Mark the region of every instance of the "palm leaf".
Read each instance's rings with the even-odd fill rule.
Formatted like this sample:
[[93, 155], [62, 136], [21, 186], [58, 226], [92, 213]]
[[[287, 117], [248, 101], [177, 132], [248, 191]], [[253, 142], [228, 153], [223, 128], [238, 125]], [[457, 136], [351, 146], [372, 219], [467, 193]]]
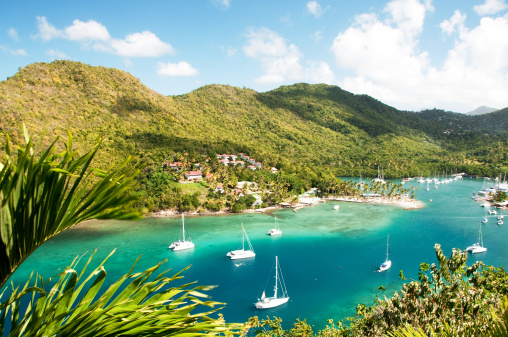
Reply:
[[40, 155], [38, 159], [34, 156], [32, 141], [24, 127], [24, 133], [27, 140], [26, 147], [18, 149], [16, 157], [12, 157], [10, 143], [7, 136], [5, 150], [6, 154], [4, 163], [0, 169], [0, 287], [4, 284], [8, 278], [24, 259], [49, 238], [70, 227], [83, 221], [99, 218], [112, 218], [123, 219], [138, 218], [139, 214], [127, 211], [128, 205], [137, 199], [137, 195], [130, 193], [135, 185], [134, 179], [137, 175], [141, 167], [132, 163], [132, 158], [128, 158], [121, 164], [106, 171], [91, 169], [91, 163], [100, 146], [99, 140], [92, 150], [80, 157], [72, 150], [72, 137], [70, 133], [63, 152], [56, 154], [56, 143], [58, 138], [44, 151]]
[[[93, 259], [88, 260], [79, 274], [76, 269], [80, 259], [76, 258], [70, 266], [56, 276], [57, 282], [52, 286], [52, 280], [36, 282], [30, 287], [28, 282], [22, 290], [13, 289], [11, 297], [0, 306], [0, 333], [5, 336], [4, 326], [8, 316], [13, 320], [8, 336], [98, 336], [206, 336], [228, 334], [238, 334], [245, 328], [241, 324], [227, 324], [220, 318], [211, 318], [223, 304], [206, 300], [207, 296], [202, 291], [214, 287], [191, 287], [191, 283], [170, 287], [171, 283], [182, 278], [182, 271], [170, 277], [166, 277], [167, 270], [156, 276], [152, 277], [161, 267], [161, 263], [140, 273], [133, 273], [133, 269], [128, 273], [121, 277], [104, 291], [101, 287], [107, 274], [104, 266], [105, 260], [85, 277], [84, 271]], [[18, 315], [21, 301], [29, 301], [28, 308], [23, 316]], [[123, 289], [115, 298], [114, 295], [123, 285]], [[203, 310], [204, 306], [212, 308]]]

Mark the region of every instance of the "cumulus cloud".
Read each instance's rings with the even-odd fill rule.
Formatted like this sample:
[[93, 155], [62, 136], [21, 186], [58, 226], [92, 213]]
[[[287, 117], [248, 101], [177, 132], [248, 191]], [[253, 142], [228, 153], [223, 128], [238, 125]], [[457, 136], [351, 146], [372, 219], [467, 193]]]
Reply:
[[317, 1], [313, 0], [311, 1], [309, 1], [306, 6], [307, 7], [307, 11], [315, 17], [317, 18], [324, 14], [324, 12], [329, 8], [323, 9], [321, 6]]
[[450, 20], [445, 20], [441, 22], [440, 27], [445, 34], [450, 35], [455, 32], [458, 27], [459, 32], [460, 31], [465, 29], [465, 25], [466, 15], [461, 13], [459, 10], [456, 10]]
[[254, 59], [260, 62], [264, 74], [253, 81], [259, 83], [280, 83], [289, 80], [308, 81], [324, 83], [332, 83], [334, 79], [333, 73], [328, 64], [322, 61], [309, 61], [305, 62], [305, 66], [301, 64], [303, 56], [295, 44], [287, 44], [285, 39], [275, 32], [265, 28], [251, 29], [247, 35], [248, 43], [243, 47], [243, 51], [246, 56]]
[[154, 34], [148, 31], [145, 31], [141, 33], [134, 33], [129, 35], [124, 39], [113, 39], [109, 42], [111, 47], [117, 55], [128, 57], [158, 57], [166, 54], [170, 54], [174, 52], [173, 47], [169, 44], [162, 41]]
[[93, 20], [89, 20], [88, 22], [83, 22], [79, 20], [74, 20], [72, 25], [64, 28], [63, 32], [63, 36], [68, 39], [72, 41], [107, 41], [111, 39], [110, 35], [106, 27], [99, 23]]
[[168, 76], [172, 77], [177, 76], [196, 76], [199, 74], [198, 70], [194, 68], [187, 62], [183, 61], [176, 63], [167, 63], [159, 62], [158, 67], [157, 74], [160, 76]]
[[416, 0], [396, 0], [388, 3], [384, 11], [385, 19], [372, 12], [358, 15], [350, 27], [337, 35], [331, 48], [338, 65], [353, 71], [354, 75], [343, 79], [339, 85], [352, 92], [369, 94], [387, 103], [404, 109], [417, 110], [430, 107], [438, 107], [460, 112], [466, 112], [480, 105], [501, 106], [506, 105], [506, 95], [501, 93], [508, 93], [508, 15], [496, 18], [484, 17], [476, 27], [469, 29], [464, 27], [465, 16], [457, 11], [452, 18], [441, 24], [441, 28], [447, 35], [457, 31], [454, 47], [448, 51], [446, 60], [440, 68], [431, 66], [428, 52], [419, 50], [419, 39], [423, 29], [423, 23], [428, 7]]
[[112, 38], [104, 25], [93, 20], [85, 22], [78, 20], [74, 20], [73, 24], [62, 29], [58, 29], [47, 21], [46, 17], [37, 17], [38, 25], [38, 32], [34, 37], [43, 41], [47, 41], [58, 38], [82, 43], [82, 47], [87, 47], [91, 46], [94, 50], [118, 55], [126, 57], [157, 57], [168, 54], [172, 54], [174, 51], [173, 47], [168, 43], [161, 41], [156, 35], [149, 31], [145, 31], [140, 33], [134, 33], [127, 35], [124, 39]]
[[495, 14], [501, 11], [506, 9], [508, 6], [503, 0], [485, 0], [485, 3], [481, 5], [477, 5], [473, 7], [474, 11], [480, 16], [491, 15]]
[[1, 49], [4, 53], [16, 56], [26, 56], [27, 54], [27, 52], [23, 49], [16, 49], [14, 50], [8, 47], [1, 45], [0, 46], [0, 51]]
[[48, 41], [56, 38], [60, 38], [63, 37], [63, 31], [58, 29], [47, 21], [47, 20], [44, 16], [40, 17], [36, 17], [37, 22], [38, 32], [34, 37], [34, 38], [38, 38], [44, 41]]
[[7, 32], [8, 36], [13, 40], [17, 42], [18, 40], [19, 42], [19, 38], [17, 30], [13, 28], [9, 28]]

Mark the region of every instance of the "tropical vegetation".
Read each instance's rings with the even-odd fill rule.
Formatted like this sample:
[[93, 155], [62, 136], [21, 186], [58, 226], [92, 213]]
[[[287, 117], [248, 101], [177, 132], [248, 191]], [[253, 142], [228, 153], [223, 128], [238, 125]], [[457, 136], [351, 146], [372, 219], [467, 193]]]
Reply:
[[[78, 272], [77, 268], [81, 257], [77, 258], [57, 276], [46, 281], [39, 275], [33, 276], [22, 286], [5, 287], [0, 295], [0, 335], [5, 336], [161, 336], [183, 335], [200, 336], [232, 334], [241, 330], [242, 326], [238, 324], [226, 324], [221, 317], [210, 318], [223, 304], [203, 299], [207, 297], [203, 292], [212, 288], [205, 286], [193, 286], [191, 282], [173, 286], [174, 281], [181, 279], [181, 271], [170, 277], [166, 276], [168, 270], [160, 272], [160, 264], [141, 272], [134, 272], [134, 267], [115, 282], [107, 281], [110, 285], [107, 289], [103, 287], [107, 274], [104, 264], [108, 258], [86, 275], [86, 270], [91, 264], [93, 254]], [[69, 133], [64, 152], [56, 153], [56, 140], [38, 157], [34, 153], [32, 140], [24, 128], [27, 145], [12, 154], [9, 139], [6, 142], [6, 159], [0, 167], [0, 226], [1, 230], [0, 251], [0, 287], [4, 285], [17, 267], [40, 245], [56, 234], [82, 221], [98, 218], [133, 219], [140, 215], [129, 211], [129, 206], [137, 197], [133, 190], [134, 180], [141, 167], [129, 158], [120, 165], [105, 171], [92, 168], [91, 163], [100, 146], [100, 142], [90, 151], [79, 157], [73, 149], [72, 137]]]
[[[94, 162], [97, 168], [106, 169], [113, 163], [120, 163], [129, 155], [138, 159], [145, 167], [138, 177], [140, 190], [145, 192], [136, 207], [147, 212], [168, 208], [183, 210], [229, 208], [235, 205], [225, 200], [210, 200], [211, 185], [203, 184], [187, 186], [175, 183], [182, 177], [162, 169], [162, 163], [177, 161], [188, 163], [186, 169], [191, 170], [194, 163], [206, 164], [215, 175], [217, 184], [231, 185], [234, 180], [286, 184], [284, 193], [291, 197], [319, 184], [322, 176], [346, 177], [351, 176], [375, 177], [379, 166], [383, 167], [386, 178], [466, 172], [473, 175], [497, 177], [508, 169], [508, 120], [507, 108], [487, 115], [469, 116], [435, 109], [419, 112], [400, 111], [365, 95], [354, 95], [336, 86], [300, 84], [286, 86], [264, 93], [223, 85], [208, 85], [182, 96], [163, 96], [147, 88], [137, 79], [125, 72], [109, 68], [88, 66], [78, 62], [57, 61], [50, 63], [35, 63], [20, 69], [18, 73], [0, 84], [0, 136], [9, 135], [14, 144], [22, 144], [23, 136], [19, 129], [20, 120], [25, 122], [40, 144], [35, 150], [39, 152], [50, 144], [55, 134], [65, 137], [68, 130], [75, 136], [77, 152], [92, 147], [99, 137], [108, 150], [97, 154]], [[219, 172], [216, 163], [212, 163], [216, 154], [248, 154], [262, 163], [263, 171], [254, 173], [227, 168]], [[281, 177], [272, 181], [268, 174], [271, 167], [277, 168]]]

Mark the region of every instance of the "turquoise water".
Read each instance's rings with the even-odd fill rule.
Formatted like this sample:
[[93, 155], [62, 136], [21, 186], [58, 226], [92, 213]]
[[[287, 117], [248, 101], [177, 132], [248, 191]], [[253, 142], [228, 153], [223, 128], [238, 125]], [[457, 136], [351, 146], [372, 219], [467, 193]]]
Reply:
[[[357, 303], [372, 305], [380, 285], [387, 286], [398, 279], [399, 270], [403, 270], [406, 277], [416, 278], [420, 262], [435, 263], [434, 243], [440, 243], [447, 256], [454, 247], [464, 249], [477, 240], [480, 222], [486, 211], [470, 198], [472, 193], [482, 188], [483, 181], [466, 179], [426, 190], [426, 185], [413, 183], [425, 190], [416, 192], [416, 198], [425, 202], [425, 209], [407, 211], [395, 206], [338, 202], [328, 202], [294, 212], [290, 209], [275, 212], [284, 235], [270, 238], [266, 233], [274, 224], [273, 216], [265, 214], [245, 214], [221, 216], [186, 217], [186, 224], [196, 246], [192, 251], [171, 252], [167, 247], [176, 238], [181, 227], [180, 217], [170, 218], [146, 219], [134, 222], [92, 222], [69, 229], [46, 243], [30, 256], [10, 279], [16, 284], [25, 281], [32, 270], [39, 272], [46, 278], [55, 274], [58, 268], [68, 265], [75, 256], [99, 249], [95, 259], [98, 263], [116, 247], [116, 252], [105, 266], [111, 282], [128, 271], [137, 257], [141, 255], [137, 270], [142, 270], [168, 258], [165, 267], [175, 272], [192, 265], [184, 274], [184, 282], [197, 281], [201, 285], [219, 285], [210, 294], [214, 300], [228, 303], [222, 311], [229, 322], [242, 322], [253, 316], [281, 316], [288, 325], [298, 318], [305, 319], [317, 329], [323, 328], [329, 318], [336, 320], [354, 315]], [[504, 266], [508, 263], [507, 226], [496, 226], [497, 216], [490, 216], [490, 221], [481, 228], [487, 252], [470, 257], [467, 263], [471, 264], [480, 259], [489, 265]], [[272, 293], [273, 277], [269, 276], [277, 254], [290, 297], [290, 302], [277, 308], [258, 311], [253, 304], [265, 289], [269, 297]], [[226, 256], [227, 251], [240, 248], [242, 222], [256, 252], [255, 259], [230, 261]], [[374, 272], [385, 259], [387, 234], [390, 236], [391, 269], [383, 273]], [[387, 295], [400, 288], [401, 284], [397, 283], [389, 288]], [[332, 209], [339, 203], [340, 210]]]

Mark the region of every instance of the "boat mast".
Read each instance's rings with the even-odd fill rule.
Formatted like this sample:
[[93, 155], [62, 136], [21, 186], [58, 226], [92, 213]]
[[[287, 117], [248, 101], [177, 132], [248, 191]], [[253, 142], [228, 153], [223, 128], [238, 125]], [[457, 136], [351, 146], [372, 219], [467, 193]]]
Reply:
[[480, 223], [479, 238], [480, 244], [482, 248], [483, 246], [483, 242], [481, 228], [481, 223]]
[[389, 236], [388, 234], [387, 243], [387, 254], [386, 261], [390, 260], [389, 259]]
[[182, 224], [183, 238], [184, 243], [185, 241], [185, 230], [184, 219], [184, 215], [182, 212]]
[[278, 288], [277, 290], [278, 273], [278, 256], [276, 256], [276, 260], [275, 273], [275, 280], [274, 295], [275, 300], [277, 297], [277, 292]]
[[245, 230], [243, 226], [243, 222], [242, 225], [242, 231], [243, 229], [242, 238], [242, 250], [246, 250], [244, 248], [245, 234]]

